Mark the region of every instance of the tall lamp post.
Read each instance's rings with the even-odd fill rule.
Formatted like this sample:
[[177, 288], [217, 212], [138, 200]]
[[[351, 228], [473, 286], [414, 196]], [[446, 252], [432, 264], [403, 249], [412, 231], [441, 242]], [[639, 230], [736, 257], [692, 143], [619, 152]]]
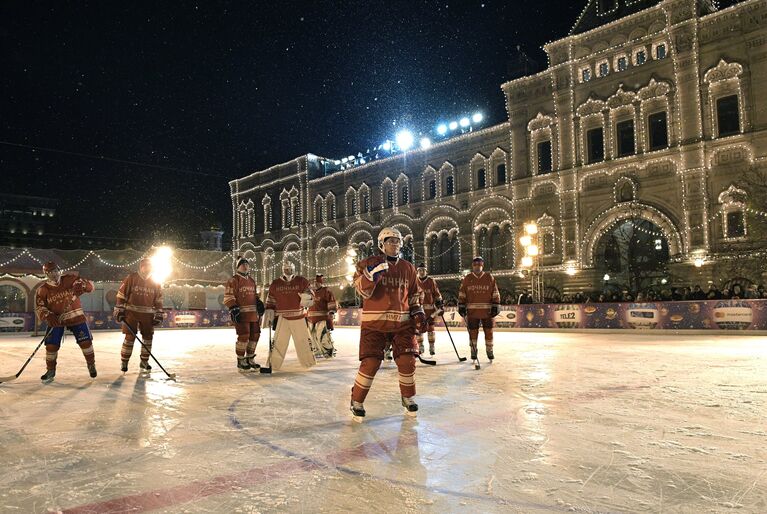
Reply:
[[524, 250], [524, 255], [521, 260], [521, 268], [529, 270], [531, 279], [531, 294], [534, 302], [543, 302], [544, 285], [543, 280], [543, 276], [539, 269], [539, 254], [540, 252], [538, 242], [538, 225], [534, 222], [529, 222], [524, 225], [524, 235], [520, 237], [520, 243]]

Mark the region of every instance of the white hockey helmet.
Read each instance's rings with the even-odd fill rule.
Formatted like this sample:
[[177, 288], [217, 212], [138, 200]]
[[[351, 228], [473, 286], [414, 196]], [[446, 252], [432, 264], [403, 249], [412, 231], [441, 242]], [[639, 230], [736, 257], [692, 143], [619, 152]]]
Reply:
[[388, 228], [388, 227], [381, 230], [378, 235], [377, 242], [379, 250], [383, 251], [384, 242], [387, 238], [394, 237], [399, 238], [400, 241], [402, 241], [402, 236], [398, 229], [392, 228]]
[[295, 273], [295, 264], [291, 261], [287, 260], [283, 262], [282, 267], [282, 271], [285, 272], [285, 270], [290, 270], [290, 275], [296, 274]]

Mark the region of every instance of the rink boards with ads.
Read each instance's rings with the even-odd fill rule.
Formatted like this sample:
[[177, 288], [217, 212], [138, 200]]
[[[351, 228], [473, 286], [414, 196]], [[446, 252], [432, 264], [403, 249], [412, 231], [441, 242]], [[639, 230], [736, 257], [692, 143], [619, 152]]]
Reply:
[[[735, 332], [740, 331], [767, 331], [767, 300], [711, 300], [703, 301], [628, 303], [545, 304], [510, 305], [501, 306], [501, 310], [495, 321], [497, 328], [514, 329], [618, 329], [644, 331], [651, 330], [709, 330]], [[165, 310], [166, 316], [160, 328], [199, 328], [232, 326], [227, 310]], [[35, 330], [35, 318], [33, 313], [0, 313], [0, 332], [29, 332]], [[113, 330], [121, 328], [109, 312], [86, 312], [88, 323], [92, 330], [107, 329]], [[341, 327], [360, 326], [360, 308], [341, 308], [337, 314], [335, 325]], [[454, 307], [448, 307], [443, 316], [448, 327], [464, 327], [464, 322]], [[444, 327], [443, 319], [435, 318], [435, 326]], [[44, 326], [38, 326], [38, 330], [44, 330]]]

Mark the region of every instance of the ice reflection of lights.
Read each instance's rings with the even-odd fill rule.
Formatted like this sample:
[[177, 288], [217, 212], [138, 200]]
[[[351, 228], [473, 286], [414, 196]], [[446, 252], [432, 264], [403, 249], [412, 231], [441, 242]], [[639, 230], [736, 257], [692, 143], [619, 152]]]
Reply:
[[[551, 362], [557, 352], [553, 349], [542, 349], [519, 353], [520, 381], [528, 388], [538, 388], [547, 384], [552, 380], [551, 369]], [[522, 422], [526, 430], [526, 438], [530, 441], [537, 444], [545, 441], [548, 437], [544, 423], [548, 407], [544, 402], [547, 398], [534, 395], [525, 395], [528, 401], [521, 410]]]

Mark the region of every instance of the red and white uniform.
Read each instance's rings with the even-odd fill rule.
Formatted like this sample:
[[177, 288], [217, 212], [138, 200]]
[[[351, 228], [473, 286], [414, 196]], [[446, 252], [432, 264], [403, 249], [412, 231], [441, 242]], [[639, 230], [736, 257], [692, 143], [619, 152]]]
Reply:
[[[311, 338], [306, 317], [306, 309], [302, 304], [302, 294], [308, 298], [313, 295], [309, 280], [301, 276], [287, 277], [283, 275], [273, 281], [269, 288], [266, 305], [267, 310], [272, 309], [277, 317], [277, 323], [273, 340], [273, 346], [271, 354], [271, 366], [276, 370], [280, 370], [284, 360], [291, 337], [292, 338], [300, 364], [304, 367], [310, 367], [316, 364]], [[311, 304], [305, 303], [307, 309]]]
[[500, 305], [500, 295], [494, 278], [489, 273], [483, 272], [476, 274], [472, 272], [465, 276], [461, 283], [458, 298], [458, 303], [467, 306], [467, 318], [482, 319], [492, 318], [491, 313], [491, 309], [492, 305]]
[[143, 276], [138, 272], [133, 272], [122, 283], [118, 291], [116, 305], [125, 308], [126, 312], [132, 312], [138, 314], [148, 314], [153, 316], [157, 311], [161, 311], [163, 307], [161, 285], [148, 277]]
[[[352, 401], [364, 402], [377, 372], [384, 357], [384, 350], [387, 344], [391, 345], [398, 372], [400, 391], [403, 398], [411, 398], [416, 394], [415, 381], [415, 357], [418, 353], [414, 315], [423, 312], [421, 305], [421, 292], [418, 285], [416, 268], [408, 261], [399, 258], [395, 259], [381, 255], [368, 258], [358, 263], [354, 277], [354, 286], [363, 298], [359, 358], [361, 362], [352, 391]], [[376, 277], [371, 275], [369, 270], [384, 262], [388, 262], [388, 269]]]
[[338, 309], [337, 303], [334, 295], [328, 287], [324, 286], [314, 289], [314, 301], [312, 305], [308, 310], [308, 318], [311, 323], [316, 323], [320, 321], [325, 321], [332, 322], [331, 312], [336, 312]]
[[134, 334], [140, 331], [144, 343], [141, 347], [140, 358], [143, 362], [148, 362], [153, 342], [155, 314], [162, 312], [162, 295], [161, 286], [147, 275], [143, 275], [139, 272], [133, 272], [124, 279], [117, 293], [116, 308], [125, 308], [125, 318], [122, 330], [125, 337], [121, 349], [121, 359], [126, 362], [130, 359], [133, 349], [135, 338]]
[[354, 285], [356, 289], [363, 298], [363, 304], [361, 324], [362, 328], [381, 332], [397, 332], [412, 326], [411, 315], [417, 311], [422, 311], [416, 269], [411, 263], [403, 259], [390, 260], [388, 269], [375, 283], [368, 273], [367, 268], [385, 261], [386, 257], [381, 255], [368, 258], [358, 263], [354, 278]]
[[259, 314], [257, 308], [257, 304], [260, 300], [256, 287], [255, 281], [249, 276], [237, 273], [225, 283], [224, 305], [228, 308], [239, 307], [239, 322], [234, 323], [237, 339], [235, 348], [237, 357], [254, 359], [256, 347], [260, 336]]
[[[48, 281], [39, 287], [36, 293], [36, 314], [41, 321], [48, 321], [50, 326], [61, 326], [70, 327], [86, 322], [86, 318], [78, 295], [74, 293], [73, 287], [76, 282], [80, 282], [84, 288], [84, 292], [91, 292], [95, 289], [92, 282], [82, 278], [75, 272], [62, 275], [58, 284]], [[50, 314], [56, 316], [56, 322], [50, 323], [53, 319]]]
[[292, 320], [302, 319], [306, 317], [306, 311], [301, 305], [301, 293], [313, 294], [310, 283], [305, 277], [299, 276], [295, 276], [288, 280], [284, 276], [274, 280], [269, 288], [266, 305], [266, 309], [271, 309], [275, 310], [275, 314], [281, 318]]
[[223, 302], [227, 308], [231, 308], [236, 305], [240, 308], [240, 322], [259, 322], [259, 315], [257, 309], [257, 302], [259, 299], [255, 281], [248, 276], [244, 276], [238, 273], [233, 276], [225, 285], [225, 292]]
[[427, 319], [427, 323], [433, 325], [434, 321], [432, 315], [438, 310], [434, 303], [443, 301], [436, 281], [431, 277], [428, 276], [422, 280], [418, 277], [418, 283], [421, 290], [421, 302]]
[[486, 349], [491, 353], [493, 348], [493, 333], [494, 321], [491, 311], [491, 306], [500, 306], [500, 295], [494, 278], [489, 273], [481, 272], [477, 274], [471, 272], [462, 280], [458, 298], [459, 306], [464, 305], [467, 310], [466, 321], [472, 354], [476, 355], [479, 331], [480, 325], [483, 329]]

